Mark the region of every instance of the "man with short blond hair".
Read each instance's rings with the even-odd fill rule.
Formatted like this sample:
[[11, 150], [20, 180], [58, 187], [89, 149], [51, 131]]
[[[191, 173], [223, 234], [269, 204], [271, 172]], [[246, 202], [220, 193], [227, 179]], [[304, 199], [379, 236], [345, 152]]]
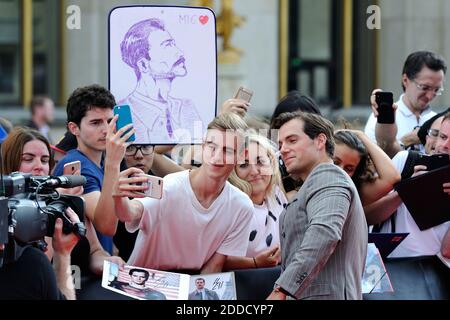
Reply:
[[[129, 176], [144, 172], [137, 168], [130, 168], [120, 174], [116, 172], [117, 182], [113, 194], [115, 213], [120, 220], [125, 222], [129, 232], [139, 231], [137, 242], [128, 263], [141, 267], [163, 270], [177, 270], [181, 269], [200, 270], [204, 273], [220, 272], [227, 256], [245, 256], [247, 248], [250, 222], [253, 214], [253, 205], [248, 196], [226, 181], [243, 152], [244, 143], [243, 130], [248, 129], [245, 123], [239, 116], [228, 113], [216, 117], [209, 126], [203, 145], [203, 164], [197, 169], [174, 173], [166, 176], [163, 182], [163, 194], [161, 199], [144, 198], [142, 192], [145, 187], [133, 185], [138, 182], [146, 182], [146, 177]], [[128, 197], [136, 198], [129, 201]]]

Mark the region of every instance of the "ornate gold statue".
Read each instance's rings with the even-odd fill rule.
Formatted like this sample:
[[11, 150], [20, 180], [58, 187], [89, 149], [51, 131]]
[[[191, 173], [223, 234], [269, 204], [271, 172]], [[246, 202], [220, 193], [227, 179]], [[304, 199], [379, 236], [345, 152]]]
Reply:
[[240, 27], [245, 21], [244, 17], [236, 15], [233, 9], [233, 0], [221, 0], [221, 12], [217, 19], [217, 34], [223, 38], [223, 42], [222, 49], [218, 56], [219, 63], [230, 64], [238, 63], [241, 55], [243, 51], [231, 45], [230, 41], [234, 30], [236, 27]]
[[195, 6], [206, 7], [213, 9], [213, 0], [191, 0], [190, 2], [191, 6]]
[[[217, 35], [223, 38], [222, 50], [218, 53], [218, 61], [222, 64], [234, 64], [238, 63], [243, 52], [242, 50], [235, 47], [230, 43], [233, 32], [236, 27], [240, 27], [245, 21], [244, 17], [235, 14], [233, 7], [233, 0], [221, 0], [221, 10], [220, 14], [217, 18]], [[190, 5], [197, 6], [208, 7], [213, 9], [213, 0], [192, 0]]]

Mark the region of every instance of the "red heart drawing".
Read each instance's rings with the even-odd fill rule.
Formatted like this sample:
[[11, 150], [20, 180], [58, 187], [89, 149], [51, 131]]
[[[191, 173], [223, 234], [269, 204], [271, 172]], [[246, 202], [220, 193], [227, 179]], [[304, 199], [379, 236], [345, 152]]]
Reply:
[[209, 17], [205, 15], [201, 15], [199, 18], [200, 23], [204, 25], [205, 24], [208, 22], [209, 18]]

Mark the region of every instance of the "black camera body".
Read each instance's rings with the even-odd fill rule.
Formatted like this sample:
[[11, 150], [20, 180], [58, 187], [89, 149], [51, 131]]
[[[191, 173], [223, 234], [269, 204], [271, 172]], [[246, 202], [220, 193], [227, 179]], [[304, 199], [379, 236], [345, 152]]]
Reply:
[[63, 234], [75, 233], [80, 237], [85, 236], [86, 230], [83, 223], [79, 223], [73, 224], [65, 212], [68, 207], [72, 208], [77, 214], [81, 222], [84, 221], [84, 201], [81, 197], [68, 195], [61, 195], [56, 190], [57, 187], [73, 187], [85, 184], [85, 178], [80, 176], [67, 177], [31, 176], [31, 174], [24, 174], [16, 172], [2, 178], [3, 195], [0, 199], [1, 206], [0, 211], [0, 244], [16, 243], [20, 246], [33, 245], [41, 243], [45, 236], [52, 237], [54, 232], [55, 224], [57, 218], [61, 218], [63, 223]]

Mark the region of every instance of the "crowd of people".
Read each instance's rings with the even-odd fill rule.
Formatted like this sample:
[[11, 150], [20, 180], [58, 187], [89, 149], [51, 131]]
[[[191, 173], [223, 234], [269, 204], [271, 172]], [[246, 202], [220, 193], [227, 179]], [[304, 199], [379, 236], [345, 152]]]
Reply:
[[[208, 126], [203, 143], [184, 152], [185, 163], [170, 155], [171, 147], [136, 144], [126, 141], [136, 132], [132, 125], [116, 129], [118, 117], [112, 113], [117, 101], [108, 90], [98, 85], [76, 88], [67, 101], [67, 134], [54, 146], [48, 136], [54, 105], [48, 97], [36, 97], [32, 103], [32, 121], [25, 127], [11, 127], [6, 120], [0, 123], [9, 134], [1, 145], [3, 173], [7, 175], [17, 171], [35, 176], [63, 175], [65, 165], [79, 160], [81, 169], [73, 174], [85, 176], [85, 186], [56, 190], [60, 193], [81, 196], [85, 202], [84, 219], [86, 238], [62, 233], [62, 221], [57, 220], [54, 235], [40, 240], [39, 248], [46, 248], [45, 253], [31, 245], [24, 246], [19, 259], [0, 267], [0, 299], [75, 299], [77, 294], [71, 283], [70, 264], [80, 266], [82, 276], [100, 277], [105, 259], [122, 267], [127, 264], [141, 268], [205, 274], [231, 270], [281, 266], [281, 273], [267, 299], [362, 299], [362, 280], [365, 264], [369, 231], [410, 233], [389, 257], [411, 257], [441, 254], [450, 258], [450, 221], [421, 231], [394, 187], [401, 180], [427, 173], [427, 167], [418, 165], [406, 172], [409, 157], [412, 152], [450, 155], [450, 109], [440, 114], [433, 112], [430, 105], [434, 98], [442, 93], [447, 66], [442, 58], [432, 52], [418, 51], [407, 57], [402, 74], [403, 94], [393, 106], [396, 116], [393, 124], [377, 124], [378, 106], [374, 96], [380, 89], [373, 90], [370, 100], [373, 111], [368, 120], [364, 132], [347, 128], [339, 129], [322, 116], [315, 100], [292, 91], [279, 102], [269, 123], [262, 125], [278, 132], [276, 141], [258, 131], [248, 115], [248, 102], [238, 99], [226, 100], [219, 114]], [[115, 284], [133, 292], [144, 287], [149, 274], [143, 269], [131, 269], [132, 282]], [[146, 197], [147, 174], [163, 177], [162, 199]], [[192, 299], [207, 299], [215, 293], [203, 289], [204, 279], [198, 277]], [[73, 223], [80, 223], [78, 216], [70, 207], [66, 212]], [[450, 195], [450, 180], [442, 185], [442, 192]], [[160, 300], [166, 298], [148, 290], [145, 295]], [[0, 252], [5, 252], [10, 244], [0, 244]]]

